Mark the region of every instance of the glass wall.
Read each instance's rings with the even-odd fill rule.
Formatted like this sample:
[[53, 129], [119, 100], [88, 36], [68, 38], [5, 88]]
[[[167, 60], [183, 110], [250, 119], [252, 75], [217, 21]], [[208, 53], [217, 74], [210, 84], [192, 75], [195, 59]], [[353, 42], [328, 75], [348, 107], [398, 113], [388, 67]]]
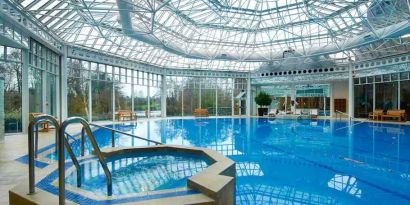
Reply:
[[29, 71], [29, 111], [32, 113], [42, 113], [43, 111], [42, 107], [43, 103], [42, 94], [42, 82], [43, 82], [41, 70], [30, 68]]
[[4, 107], [5, 117], [4, 121], [5, 125], [5, 132], [8, 133], [22, 132], [22, 125], [21, 120], [22, 116], [22, 101], [21, 97], [22, 89], [22, 78], [21, 74], [22, 70], [22, 62], [21, 50], [9, 47], [1, 46], [0, 44], [0, 77], [4, 78]]
[[[88, 119], [92, 114], [91, 118], [93, 121], [104, 120], [113, 120], [113, 114], [119, 110], [134, 110], [136, 116], [141, 117], [146, 117], [146, 112], [148, 109], [148, 96], [150, 96], [152, 101], [151, 106], [153, 116], [160, 116], [161, 111], [160, 100], [160, 96], [161, 76], [156, 74], [100, 63], [91, 62], [82, 60], [68, 58], [68, 85], [69, 89], [68, 110], [69, 116], [82, 116]], [[148, 95], [148, 85], [151, 91]], [[91, 110], [88, 109], [91, 102]], [[91, 96], [89, 96], [88, 92], [91, 92]]]
[[161, 89], [156, 87], [150, 87], [150, 116], [153, 117], [161, 117]]
[[143, 85], [134, 85], [134, 111], [138, 117], [147, 117], [148, 99], [148, 87]]
[[[234, 91], [239, 93], [246, 89], [247, 79], [219, 78], [207, 78], [185, 77], [168, 76], [166, 79], [167, 95], [167, 116], [193, 116], [195, 108], [201, 108], [208, 109], [210, 115], [232, 115], [232, 102]], [[242, 114], [245, 114], [245, 98], [242, 99], [243, 110]]]
[[167, 116], [181, 116], [182, 114], [182, 85], [183, 87], [182, 77], [173, 77], [169, 76], [171, 77], [166, 77], [167, 88], [166, 111]]
[[376, 88], [376, 109], [382, 109], [386, 112], [389, 109], [397, 109], [398, 107], [398, 82], [389, 82], [387, 83], [377, 83], [375, 84]]
[[218, 115], [223, 116], [227, 116], [232, 115], [232, 104], [233, 86], [233, 82], [231, 78], [225, 78], [223, 79], [219, 79], [218, 82], [220, 83], [216, 83], [217, 95], [217, 111]]
[[[372, 76], [366, 76], [354, 79], [355, 87], [355, 117], [367, 117], [369, 112], [373, 111], [373, 105], [375, 109], [381, 109], [385, 111], [392, 109], [402, 109], [406, 110], [407, 117], [409, 116], [410, 110], [409, 104], [410, 100], [410, 79], [409, 72], [407, 71], [405, 72], [395, 73]], [[374, 89], [375, 93], [372, 93]], [[372, 99], [374, 95], [375, 99]]]
[[92, 104], [92, 120], [94, 121], [105, 120], [112, 120], [112, 114], [113, 110], [112, 104], [113, 106], [112, 95], [113, 84], [112, 82], [104, 81], [92, 80], [91, 90], [92, 96], [91, 94]]
[[89, 74], [90, 62], [81, 62], [80, 60], [72, 59], [67, 62], [70, 69], [68, 75], [70, 76], [67, 80], [67, 90], [68, 94], [67, 98], [68, 110], [68, 117], [77, 116], [87, 119], [90, 114], [89, 105]]
[[407, 120], [410, 120], [410, 80], [400, 81], [400, 109], [402, 109], [406, 110], [407, 118]]
[[30, 38], [29, 61], [29, 77], [28, 75], [29, 83], [29, 113], [44, 113], [52, 115], [56, 115], [57, 101], [57, 92], [56, 88], [60, 62], [59, 55], [41, 44]]
[[354, 87], [354, 91], [355, 95], [354, 102], [355, 103], [354, 108], [354, 113], [356, 117], [367, 118], [367, 117], [370, 111], [371, 113], [373, 109], [373, 84], [366, 84], [362, 85], [358, 85]]

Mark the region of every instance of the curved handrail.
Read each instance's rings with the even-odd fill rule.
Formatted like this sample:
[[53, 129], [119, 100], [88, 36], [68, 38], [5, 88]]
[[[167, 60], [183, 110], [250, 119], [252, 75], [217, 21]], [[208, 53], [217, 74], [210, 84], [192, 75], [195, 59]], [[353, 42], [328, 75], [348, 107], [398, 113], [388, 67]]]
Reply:
[[349, 120], [355, 119], [357, 119], [347, 113], [339, 111], [339, 110], [334, 111], [337, 113], [335, 114], [342, 114], [348, 116]]
[[[29, 163], [28, 161], [29, 169], [29, 194], [33, 194], [35, 191], [35, 174], [34, 159], [37, 155], [38, 147], [38, 124], [42, 122], [47, 121], [51, 123], [55, 126], [56, 134], [56, 140], [59, 141], [58, 134], [59, 128], [60, 130], [60, 125], [57, 119], [53, 116], [45, 114], [34, 117], [29, 124], [28, 131], [28, 151]], [[34, 127], [36, 127], [36, 136], [37, 146], [36, 144], [37, 149], [35, 149], [34, 144], [35, 140], [33, 134], [34, 136]]]
[[111, 128], [99, 125], [92, 123], [90, 123], [90, 125], [104, 129], [109, 130], [115, 133], [115, 132], [118, 133], [132, 137], [143, 140], [149, 142], [151, 142], [157, 145], [161, 145], [164, 144], [158, 141], [148, 139], [134, 135], [118, 130]]
[[[58, 155], [59, 163], [58, 161], [59, 183], [59, 203], [64, 205], [65, 201], [65, 164], [64, 147], [62, 142], [61, 144], [61, 139], [65, 139], [65, 130], [69, 124], [78, 123], [82, 124], [83, 128], [87, 134], [99, 161], [103, 169], [107, 179], [107, 195], [110, 196], [112, 195], [112, 182], [111, 173], [108, 168], [99, 148], [88, 122], [84, 119], [80, 117], [71, 117], [64, 121], [61, 125], [59, 132], [59, 138], [60, 138], [58, 146]], [[81, 172], [81, 167], [78, 167], [77, 174]]]

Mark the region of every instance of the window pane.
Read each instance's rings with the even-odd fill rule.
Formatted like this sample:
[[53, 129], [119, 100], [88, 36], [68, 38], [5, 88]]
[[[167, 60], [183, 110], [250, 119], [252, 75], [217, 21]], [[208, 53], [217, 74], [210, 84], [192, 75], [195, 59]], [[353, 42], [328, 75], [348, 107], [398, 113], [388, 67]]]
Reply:
[[405, 80], [407, 81], [402, 81], [400, 87], [401, 90], [400, 95], [401, 93], [400, 102], [400, 109], [402, 109], [406, 110], [407, 121], [408, 120], [410, 120], [410, 84], [410, 80]]
[[355, 97], [354, 104], [354, 116], [356, 117], [360, 117], [367, 118], [370, 111], [371, 113], [373, 109], [373, 84], [367, 84], [365, 85], [356, 85], [354, 88], [354, 93]]
[[147, 86], [135, 85], [134, 86], [134, 110], [135, 114], [139, 117], [146, 117], [146, 112], [148, 105], [147, 96], [148, 98], [147, 90]]
[[151, 110], [150, 116], [153, 117], [161, 117], [161, 90], [158, 88], [154, 87], [150, 87], [150, 112]]
[[91, 90], [92, 88], [92, 115], [93, 113], [92, 119], [93, 121], [104, 120], [112, 120], [112, 109], [113, 111], [112, 104], [112, 82], [100, 81], [93, 80], [92, 83]]
[[9, 133], [22, 132], [21, 116], [22, 118], [21, 107], [22, 103], [21, 102], [21, 71], [22, 67], [21, 63], [6, 63], [0, 60], [0, 75], [5, 79], [0, 79], [0, 81], [3, 81], [2, 85], [4, 85], [4, 104], [5, 120], [4, 118], [5, 132]]
[[88, 99], [88, 95], [89, 91], [88, 82], [86, 79], [78, 78], [68, 78], [67, 83], [68, 95], [67, 99], [68, 107], [68, 115], [69, 117], [73, 116], [77, 116], [82, 117], [86, 119], [88, 119], [89, 113], [88, 106], [89, 104]]
[[391, 82], [389, 83], [382, 83], [376, 84], [376, 109], [383, 109], [385, 112], [390, 109], [397, 109], [398, 103], [398, 90], [397, 92], [398, 86], [398, 82]]
[[131, 84], [116, 84], [115, 87], [115, 101], [116, 111], [123, 110], [127, 110], [131, 111], [132, 107], [132, 93]]

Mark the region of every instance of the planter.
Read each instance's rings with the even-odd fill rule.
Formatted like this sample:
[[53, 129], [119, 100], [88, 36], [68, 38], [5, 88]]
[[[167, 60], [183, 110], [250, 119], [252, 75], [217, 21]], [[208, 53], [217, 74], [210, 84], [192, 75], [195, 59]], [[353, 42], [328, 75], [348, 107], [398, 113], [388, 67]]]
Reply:
[[258, 108], [258, 116], [263, 116], [268, 114], [268, 108]]

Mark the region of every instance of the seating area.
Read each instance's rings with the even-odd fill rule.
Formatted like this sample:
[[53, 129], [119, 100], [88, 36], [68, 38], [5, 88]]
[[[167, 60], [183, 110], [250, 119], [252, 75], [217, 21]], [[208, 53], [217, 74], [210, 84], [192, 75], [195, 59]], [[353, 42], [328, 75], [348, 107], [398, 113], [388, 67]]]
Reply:
[[194, 110], [194, 116], [197, 117], [209, 117], [209, 113], [207, 109], [198, 108]]
[[118, 110], [116, 114], [116, 119], [119, 121], [134, 120], [134, 112], [133, 112], [130, 110]]
[[276, 109], [270, 109], [270, 110], [268, 113], [268, 117], [291, 118], [289, 119], [317, 119], [318, 117], [318, 109], [295, 109], [295, 113], [289, 112], [279, 111]]
[[397, 119], [398, 122], [406, 121], [406, 114], [405, 110], [387, 110], [387, 112], [383, 112], [383, 110], [376, 110], [370, 113], [369, 114], [368, 119], [371, 120], [377, 120], [384, 121], [388, 120]]

